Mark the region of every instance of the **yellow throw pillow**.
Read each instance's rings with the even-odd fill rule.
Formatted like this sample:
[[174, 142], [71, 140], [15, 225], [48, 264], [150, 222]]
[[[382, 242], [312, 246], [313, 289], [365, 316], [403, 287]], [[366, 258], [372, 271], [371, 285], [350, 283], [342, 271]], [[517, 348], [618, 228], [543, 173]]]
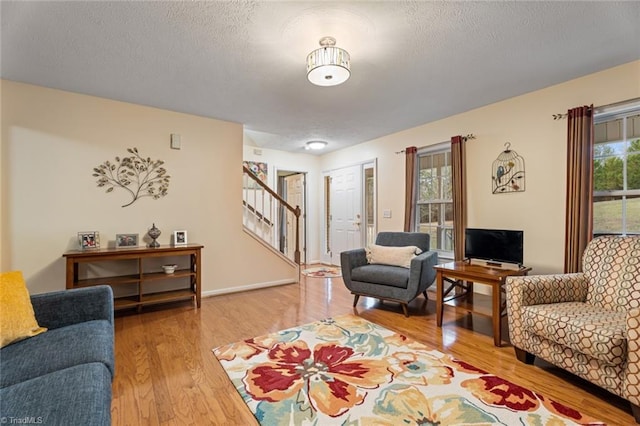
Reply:
[[21, 272], [19, 271], [0, 273], [0, 348], [10, 344], [39, 334], [48, 330], [40, 327], [36, 320], [35, 315], [28, 291]]
[[421, 249], [416, 246], [384, 246], [372, 244], [367, 249], [367, 259], [370, 264], [383, 264], [408, 268], [410, 268], [410, 264], [412, 259], [422, 252]]

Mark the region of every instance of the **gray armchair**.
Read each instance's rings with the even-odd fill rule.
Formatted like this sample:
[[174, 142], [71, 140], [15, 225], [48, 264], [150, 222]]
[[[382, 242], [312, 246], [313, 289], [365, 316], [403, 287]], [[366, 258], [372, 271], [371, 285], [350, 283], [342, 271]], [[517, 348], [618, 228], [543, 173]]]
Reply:
[[380, 232], [376, 239], [376, 245], [397, 247], [408, 246], [416, 246], [423, 251], [411, 260], [409, 268], [380, 264], [369, 264], [365, 249], [352, 250], [341, 253], [341, 266], [344, 283], [354, 296], [354, 307], [356, 306], [360, 296], [367, 296], [377, 298], [381, 300], [391, 300], [401, 304], [404, 314], [408, 317], [408, 309], [407, 305], [421, 293], [427, 298], [426, 290], [434, 282], [436, 274], [433, 268], [438, 262], [437, 253], [429, 250], [430, 246], [430, 234], [401, 232]]

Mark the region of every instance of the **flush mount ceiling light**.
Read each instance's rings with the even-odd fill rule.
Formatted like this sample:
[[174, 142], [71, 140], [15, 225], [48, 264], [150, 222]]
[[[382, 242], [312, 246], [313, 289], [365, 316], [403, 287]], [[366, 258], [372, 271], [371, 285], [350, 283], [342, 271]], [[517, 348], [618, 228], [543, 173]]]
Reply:
[[307, 57], [307, 76], [309, 81], [314, 84], [320, 86], [333, 86], [338, 85], [346, 81], [350, 76], [350, 56], [348, 52], [341, 48], [335, 47], [336, 42], [335, 38], [326, 36], [320, 39], [319, 43], [322, 47], [311, 52]]
[[306, 143], [305, 149], [310, 150], [320, 150], [326, 147], [327, 146], [327, 142], [323, 141], [310, 141]]

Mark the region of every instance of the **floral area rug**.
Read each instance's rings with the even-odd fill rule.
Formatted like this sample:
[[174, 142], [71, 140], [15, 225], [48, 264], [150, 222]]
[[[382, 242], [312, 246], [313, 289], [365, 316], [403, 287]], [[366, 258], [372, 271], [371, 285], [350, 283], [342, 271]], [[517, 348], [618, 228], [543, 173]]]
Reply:
[[317, 267], [315, 268], [304, 269], [302, 272], [303, 275], [312, 277], [323, 278], [332, 278], [341, 276], [341, 272], [339, 268], [329, 267]]
[[214, 353], [245, 402], [262, 425], [537, 425], [601, 424], [575, 410], [522, 387], [488, 373], [380, 326], [353, 315], [344, 315], [213, 349]]

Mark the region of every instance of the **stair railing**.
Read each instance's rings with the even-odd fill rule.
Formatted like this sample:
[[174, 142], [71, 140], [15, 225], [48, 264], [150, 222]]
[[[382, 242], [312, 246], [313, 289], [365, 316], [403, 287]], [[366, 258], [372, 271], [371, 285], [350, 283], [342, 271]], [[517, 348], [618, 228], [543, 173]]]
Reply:
[[[255, 235], [294, 262], [299, 265], [301, 260], [300, 251], [299, 219], [302, 211], [299, 206], [293, 207], [257, 177], [250, 169], [243, 165], [243, 225]], [[290, 220], [295, 221], [295, 246], [292, 259], [288, 253], [289, 251], [285, 241], [279, 241], [280, 229], [285, 228]], [[284, 212], [279, 219], [277, 211]]]

